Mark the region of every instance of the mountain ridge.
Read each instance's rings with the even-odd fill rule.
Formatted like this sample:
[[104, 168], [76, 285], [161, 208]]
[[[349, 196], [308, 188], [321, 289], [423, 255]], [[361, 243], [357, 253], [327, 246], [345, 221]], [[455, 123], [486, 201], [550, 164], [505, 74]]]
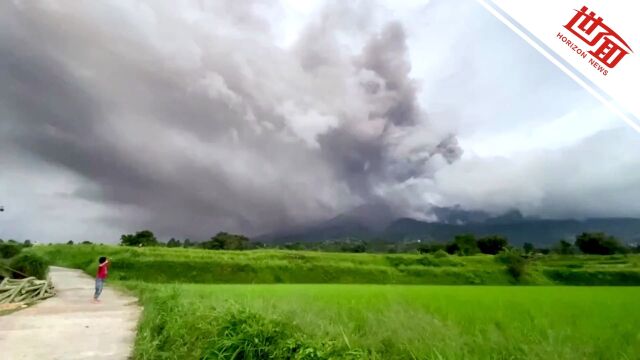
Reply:
[[628, 243], [640, 241], [640, 218], [624, 217], [598, 217], [582, 219], [548, 219], [524, 216], [517, 210], [512, 210], [493, 217], [484, 211], [467, 211], [458, 207], [448, 208], [434, 208], [438, 221], [427, 221], [401, 216], [391, 219], [395, 214], [390, 208], [377, 204], [374, 208], [360, 207], [355, 211], [344, 213], [328, 220], [305, 227], [260, 236], [256, 240], [273, 243], [306, 242], [313, 242], [344, 239], [381, 240], [392, 242], [415, 241], [449, 241], [458, 234], [470, 233], [477, 236], [500, 235], [507, 237], [512, 244], [519, 245], [528, 242], [538, 246], [548, 246], [560, 240], [570, 240], [582, 232], [604, 232]]

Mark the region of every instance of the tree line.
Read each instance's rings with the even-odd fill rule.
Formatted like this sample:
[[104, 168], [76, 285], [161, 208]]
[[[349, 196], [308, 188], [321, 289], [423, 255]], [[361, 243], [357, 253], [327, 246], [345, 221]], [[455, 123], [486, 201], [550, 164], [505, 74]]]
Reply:
[[[536, 248], [534, 244], [530, 243], [524, 243], [521, 250], [526, 254], [535, 253], [539, 253], [543, 254], [554, 253], [567, 255], [580, 253], [585, 254], [604, 255], [621, 254], [635, 252], [640, 252], [640, 245], [627, 246], [614, 237], [601, 232], [585, 232], [576, 236], [573, 242], [565, 240], [561, 240], [549, 248], [544, 247]], [[421, 253], [428, 253], [443, 250], [450, 254], [465, 255], [471, 255], [479, 253], [490, 254], [497, 254], [506, 249], [512, 249], [516, 247], [510, 245], [506, 237], [497, 235], [487, 236], [476, 239], [473, 234], [463, 234], [455, 237], [453, 241], [445, 243], [430, 243], [418, 246], [417, 250]]]
[[158, 240], [152, 231], [148, 230], [144, 230], [131, 234], [123, 234], [121, 237], [120, 245], [125, 246], [145, 247], [152, 246], [165, 246], [171, 248], [183, 247], [188, 248], [194, 247], [212, 250], [246, 250], [264, 247], [261, 243], [251, 241], [247, 236], [224, 232], [220, 232], [206, 241], [194, 243], [188, 238], [182, 241], [172, 238], [168, 242], [163, 243]]
[[640, 253], [640, 244], [625, 245], [614, 237], [601, 232], [586, 232], [578, 235], [572, 240], [561, 240], [551, 246], [540, 247], [527, 242], [521, 246], [511, 245], [506, 237], [498, 235], [493, 235], [477, 237], [473, 234], [461, 234], [456, 236], [450, 241], [419, 241], [387, 242], [381, 239], [377, 240], [342, 239], [311, 243], [296, 242], [277, 246], [277, 247], [294, 250], [311, 250], [341, 252], [408, 253], [415, 252], [426, 254], [440, 251], [456, 255], [491, 254], [495, 255], [506, 249], [512, 250], [517, 249], [526, 254], [538, 253], [543, 254], [553, 253], [558, 254], [594, 254], [605, 255], [631, 253]]
[[131, 234], [122, 234], [119, 245], [140, 247], [157, 246], [192, 248], [191, 247], [213, 250], [247, 250], [261, 248], [274, 248], [294, 250], [306, 250], [359, 253], [368, 252], [403, 253], [416, 252], [426, 254], [440, 251], [452, 254], [464, 256], [482, 253], [495, 255], [505, 250], [512, 250], [517, 249], [526, 254], [540, 253], [545, 254], [553, 253], [566, 255], [571, 254], [590, 254], [605, 255], [631, 253], [640, 253], [640, 244], [627, 246], [614, 237], [601, 232], [585, 232], [576, 236], [573, 241], [561, 240], [550, 247], [537, 247], [531, 243], [525, 243], [520, 247], [511, 245], [506, 237], [498, 235], [477, 237], [473, 234], [461, 234], [454, 237], [451, 241], [445, 242], [430, 241], [426, 242], [416, 241], [393, 243], [387, 242], [382, 239], [364, 240], [350, 238], [317, 242], [301, 242], [281, 244], [266, 244], [252, 240], [243, 235], [220, 232], [208, 240], [199, 242], [193, 242], [189, 239], [180, 240], [172, 238], [166, 243], [159, 241], [151, 230], [144, 230]]

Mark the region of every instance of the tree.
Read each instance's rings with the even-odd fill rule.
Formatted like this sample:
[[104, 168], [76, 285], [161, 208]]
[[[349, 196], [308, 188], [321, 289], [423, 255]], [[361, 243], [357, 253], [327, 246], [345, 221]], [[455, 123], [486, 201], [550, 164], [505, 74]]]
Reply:
[[300, 242], [296, 242], [294, 243], [285, 243], [283, 246], [284, 249], [291, 250], [303, 250], [304, 248], [304, 244]]
[[367, 248], [366, 243], [362, 241], [358, 241], [356, 242], [346, 242], [344, 243], [340, 246], [340, 250], [343, 252], [362, 253], [366, 252]]
[[188, 238], [186, 238], [183, 243], [183, 247], [186, 248], [192, 247], [193, 246], [190, 239]]
[[459, 252], [459, 248], [458, 244], [454, 242], [450, 242], [445, 245], [445, 251], [449, 254], [455, 254]]
[[553, 248], [552, 250], [553, 252], [558, 254], [567, 255], [574, 254], [575, 252], [574, 246], [569, 242], [564, 240], [560, 240]]
[[180, 241], [175, 239], [176, 238], [172, 238], [168, 241], [167, 246], [168, 247], [172, 248], [177, 247], [181, 247], [181, 245]]
[[231, 234], [224, 232], [220, 232], [213, 237], [208, 241], [201, 243], [200, 246], [205, 249], [220, 250], [244, 250], [250, 248], [250, 239], [242, 235]]
[[[417, 246], [416, 250], [420, 253], [434, 253], [440, 250], [445, 251], [445, 249], [446, 245], [441, 243], [421, 243]], [[454, 249], [453, 250], [454, 254], [457, 249], [458, 248]]]
[[431, 252], [431, 248], [430, 244], [419, 244], [417, 248], [418, 253], [422, 254], [429, 253]]
[[86, 240], [84, 241], [82, 241], [81, 244], [84, 245], [90, 245], [94, 244], [90, 241]]
[[579, 248], [583, 253], [588, 254], [610, 255], [616, 253], [623, 253], [628, 250], [613, 236], [609, 236], [602, 232], [590, 233], [585, 232], [576, 237], [575, 246]]
[[24, 247], [29, 247], [33, 246], [32, 242], [28, 239], [24, 241], [23, 244]]
[[212, 250], [221, 250], [225, 249], [225, 239], [219, 234], [214, 237], [213, 237], [208, 241], [202, 242], [200, 245], [202, 248]]
[[493, 236], [488, 236], [478, 239], [477, 246], [482, 253], [487, 254], [493, 254], [493, 255], [497, 254], [508, 245], [507, 239], [501, 236], [497, 235], [491, 235]]
[[[250, 248], [250, 239], [242, 235], [230, 234], [225, 233], [224, 238], [224, 244], [225, 244], [224, 248], [228, 250], [244, 250]], [[220, 234], [216, 235], [217, 238]]]
[[529, 254], [533, 252], [535, 249], [534, 245], [532, 243], [526, 242], [525, 242], [523, 246], [523, 249], [525, 254]]
[[128, 246], [155, 246], [159, 244], [155, 236], [151, 231], [147, 230], [137, 232], [136, 234], [123, 234], [121, 237], [121, 245]]
[[456, 235], [453, 242], [457, 245], [458, 249], [458, 254], [463, 255], [472, 255], [478, 253], [479, 251], [477, 243], [473, 234], [464, 234], [460, 235]]
[[550, 253], [552, 251], [548, 248], [539, 248], [535, 249], [540, 253], [546, 255]]
[[65, 244], [70, 245], [74, 245], [74, 242], [71, 240], [70, 240]]
[[511, 275], [516, 282], [519, 282], [526, 271], [526, 259], [522, 255], [519, 250], [515, 249], [505, 249], [496, 256], [496, 260], [504, 264], [505, 264], [507, 272]]

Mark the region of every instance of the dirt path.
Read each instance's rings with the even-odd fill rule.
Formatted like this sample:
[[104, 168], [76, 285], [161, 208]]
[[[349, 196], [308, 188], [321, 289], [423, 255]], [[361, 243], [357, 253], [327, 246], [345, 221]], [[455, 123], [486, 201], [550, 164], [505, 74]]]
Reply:
[[98, 304], [91, 303], [94, 287], [94, 279], [78, 270], [56, 267], [51, 267], [50, 274], [57, 292], [56, 296], [29, 308], [4, 316], [0, 316], [0, 358], [13, 360], [30, 359], [38, 360], [51, 359], [69, 360], [78, 359], [126, 359], [130, 356], [134, 343], [137, 322], [141, 309], [136, 303], [136, 299], [111, 288], [107, 284], [101, 296], [102, 303]]

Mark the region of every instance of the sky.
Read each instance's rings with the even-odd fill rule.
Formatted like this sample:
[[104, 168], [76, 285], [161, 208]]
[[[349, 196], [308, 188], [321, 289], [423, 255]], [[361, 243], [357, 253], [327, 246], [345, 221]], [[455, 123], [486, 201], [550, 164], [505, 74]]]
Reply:
[[220, 231], [257, 235], [324, 220], [364, 204], [385, 204], [398, 216], [435, 220], [431, 207], [454, 206], [496, 214], [516, 208], [526, 215], [550, 218], [572, 218], [621, 216], [640, 217], [640, 171], [640, 136], [474, 1], [251, 1], [137, 1], [73, 2], [60, 0], [26, 1], [0, 1], [0, 203], [6, 208], [0, 215], [0, 238], [30, 239], [38, 242], [90, 241], [115, 243], [121, 234], [149, 228], [162, 238], [207, 239]]

